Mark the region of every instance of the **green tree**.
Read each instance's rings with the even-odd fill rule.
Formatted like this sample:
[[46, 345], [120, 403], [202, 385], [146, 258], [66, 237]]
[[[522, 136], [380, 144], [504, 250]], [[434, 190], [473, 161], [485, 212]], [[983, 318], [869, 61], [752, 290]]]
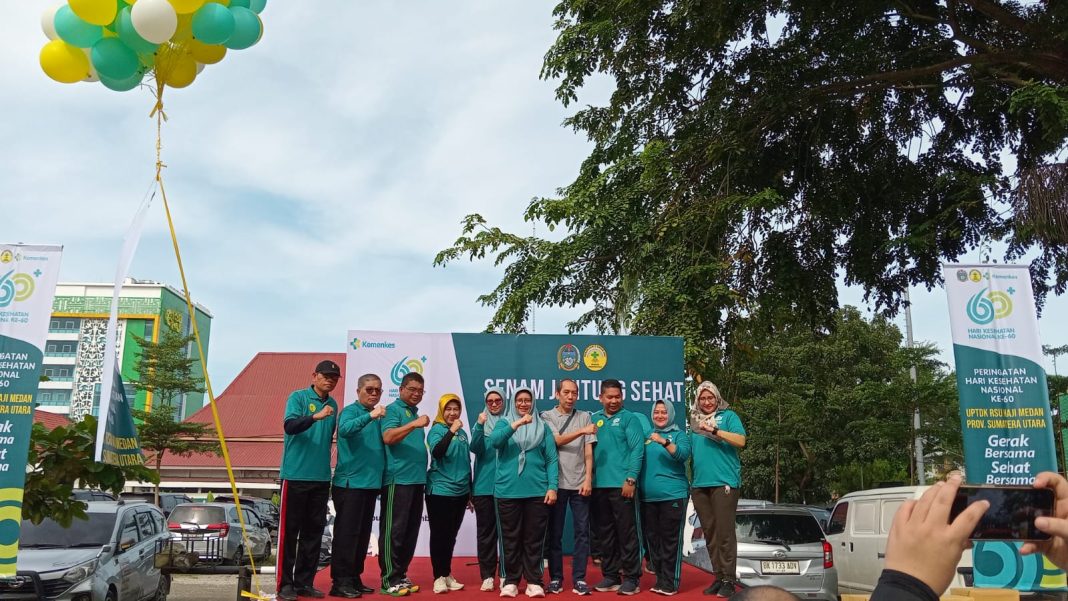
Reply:
[[[541, 76], [557, 81], [556, 96], [565, 105], [577, 104], [581, 88], [595, 75], [614, 84], [606, 105], [583, 107], [564, 122], [594, 145], [573, 182], [552, 198], [534, 199], [524, 217], [555, 232], [553, 240], [505, 232], [473, 214], [464, 219], [462, 237], [436, 257], [435, 264], [490, 257], [505, 268], [499, 285], [479, 300], [496, 309], [488, 330], [522, 332], [533, 306], [584, 307], [568, 328], [686, 336], [688, 369], [704, 374], [736, 350], [726, 344], [732, 330], [756, 307], [782, 309], [814, 326], [825, 325], [837, 306], [839, 281], [864, 288], [867, 301], [890, 315], [899, 308], [907, 285], [936, 286], [941, 264], [995, 239], [1004, 241], [1008, 260], [1029, 256], [1038, 300], [1068, 287], [1067, 236], [1044, 226], [1063, 217], [1068, 168], [1054, 162], [1068, 139], [1068, 9], [1064, 3], [978, 0], [883, 0], [772, 3], [737, 0], [649, 0], [623, 3], [561, 0], [555, 10], [559, 35], [546, 56]], [[1002, 156], [1012, 157], [1017, 172], [1005, 173]]]
[[[133, 416], [138, 423], [138, 434], [142, 449], [148, 453], [147, 462], [154, 462], [156, 472], [159, 473], [163, 459], [166, 453], [187, 457], [196, 454], [220, 454], [220, 445], [213, 440], [202, 440], [211, 433], [204, 424], [185, 421], [175, 421], [175, 407], [165, 404], [157, 404], [151, 412], [136, 409], [132, 410]], [[158, 505], [160, 488], [157, 480], [155, 487], [155, 500]]]
[[[849, 470], [868, 470], [867, 483], [911, 475], [914, 433], [912, 425], [913, 411], [918, 405], [924, 420], [920, 434], [925, 441], [927, 459], [937, 464], [948, 461], [958, 466], [962, 461], [955, 381], [935, 359], [938, 350], [930, 346], [904, 348], [899, 328], [883, 318], [866, 319], [854, 308], [848, 307], [834, 313], [831, 328], [815, 332], [804, 324], [791, 324], [780, 317], [769, 322], [755, 316], [739, 346], [743, 348], [714, 378], [746, 422], [749, 442], [741, 457], [746, 471], [742, 489], [745, 496], [786, 501], [809, 502], [826, 500], [833, 489], [845, 494], [855, 483]], [[909, 367], [917, 365], [917, 383], [911, 382]]]
[[73, 519], [87, 519], [84, 502], [71, 499], [71, 493], [76, 486], [104, 490], [119, 494], [128, 480], [158, 483], [158, 473], [143, 466], [114, 466], [94, 461], [97, 418], [88, 415], [80, 421], [48, 430], [41, 424], [35, 423], [32, 429], [22, 510], [23, 518], [39, 524], [44, 518], [51, 518], [64, 527], [69, 526]]
[[188, 357], [187, 349], [193, 339], [193, 335], [181, 336], [168, 328], [164, 329], [158, 344], [137, 336], [133, 337], [142, 346], [142, 353], [137, 365], [137, 370], [141, 378], [133, 383], [139, 391], [148, 391], [153, 393], [155, 401], [154, 406], [167, 405], [173, 407], [175, 398], [183, 394], [204, 391], [203, 380], [193, 371], [198, 359]]

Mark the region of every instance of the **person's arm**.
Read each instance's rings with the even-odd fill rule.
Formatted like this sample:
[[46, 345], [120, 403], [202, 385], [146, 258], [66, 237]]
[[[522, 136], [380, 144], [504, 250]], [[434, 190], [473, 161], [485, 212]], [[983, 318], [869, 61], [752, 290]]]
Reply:
[[580, 486], [579, 493], [582, 496], [590, 496], [592, 493], [593, 469], [593, 442], [586, 442], [584, 445], [584, 456], [585, 474], [583, 482]]
[[[455, 432], [448, 429], [432, 447], [432, 456], [437, 459], [442, 459], [447, 453], [449, 446], [455, 435]], [[428, 439], [428, 447], [431, 443]]]
[[416, 429], [424, 427], [429, 424], [429, 417], [425, 415], [420, 415], [413, 420], [401, 425], [399, 417], [395, 412], [387, 412], [382, 425], [383, 431], [382, 437], [384, 444], [392, 446], [400, 442], [409, 434]]
[[515, 433], [517, 426], [502, 419], [497, 424], [490, 436], [489, 442], [491, 447], [499, 450], [505, 448], [508, 442]]
[[476, 455], [481, 456], [486, 448], [486, 440], [485, 427], [483, 421], [477, 421], [471, 430], [471, 437], [469, 445], [469, 450]]
[[871, 596], [869, 601], [938, 601], [939, 597], [929, 586], [916, 578], [907, 574], [893, 570], [885, 569], [881, 574], [876, 587]]
[[746, 433], [740, 420], [734, 412], [724, 414], [723, 427], [721, 428], [712, 423], [702, 421], [699, 426], [699, 434], [712, 438], [714, 440], [720, 440], [739, 449], [745, 448], [746, 442]]
[[1053, 488], [1055, 501], [1053, 516], [1036, 518], [1035, 525], [1041, 531], [1051, 535], [1049, 540], [1037, 543], [1033, 542], [1025, 543], [1021, 548], [1021, 554], [1026, 555], [1040, 552], [1050, 561], [1062, 570], [1068, 569], [1068, 481], [1062, 476], [1053, 472], [1041, 472], [1036, 478], [1033, 485], [1036, 488]]
[[288, 435], [296, 435], [307, 431], [315, 422], [330, 416], [334, 413], [333, 407], [326, 405], [313, 415], [308, 415], [304, 414], [304, 409], [299, 399], [299, 393], [295, 392], [287, 399], [286, 409], [284, 419], [284, 432]]
[[665, 448], [674, 460], [681, 463], [685, 463], [691, 456], [692, 452], [690, 437], [684, 433], [678, 433], [670, 444], [665, 446]]
[[284, 423], [284, 430], [287, 435], [297, 435], [311, 428], [315, 421], [313, 416], [303, 416], [298, 418], [293, 418], [287, 419]]
[[630, 423], [626, 424], [624, 432], [629, 450], [624, 459], [625, 478], [632, 478], [636, 480], [639, 476], [641, 471], [644, 455], [644, 441], [645, 439], [642, 424], [636, 416], [632, 416]]
[[554, 429], [553, 431], [556, 446], [559, 447], [563, 446], [585, 435], [593, 434], [596, 429], [591, 423], [586, 426], [563, 434], [556, 434]]
[[369, 424], [373, 421], [369, 412], [354, 410], [343, 410], [338, 421], [338, 437], [353, 437], [357, 435]]
[[[558, 452], [555, 444], [547, 435], [544, 446], [545, 460], [548, 483], [548, 489], [544, 501], [547, 504], [551, 505], [556, 503], [559, 480], [559, 471]], [[547, 433], [551, 432], [546, 426]]]

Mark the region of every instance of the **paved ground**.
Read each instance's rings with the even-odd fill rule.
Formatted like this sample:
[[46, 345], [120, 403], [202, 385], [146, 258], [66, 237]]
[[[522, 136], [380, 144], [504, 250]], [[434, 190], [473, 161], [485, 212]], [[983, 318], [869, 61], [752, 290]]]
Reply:
[[[171, 593], [168, 597], [168, 601], [223, 601], [237, 599], [237, 575], [213, 575], [209, 576], [177, 575], [172, 582]], [[275, 578], [273, 574], [259, 575], [259, 583], [264, 592], [273, 594], [275, 590]]]

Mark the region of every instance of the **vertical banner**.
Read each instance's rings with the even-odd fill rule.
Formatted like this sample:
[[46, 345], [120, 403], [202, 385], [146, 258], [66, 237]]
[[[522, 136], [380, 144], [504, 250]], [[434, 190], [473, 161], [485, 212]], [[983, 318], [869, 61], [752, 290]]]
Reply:
[[[1040, 471], [1058, 471], [1046, 379], [1042, 358], [1034, 297], [1028, 267], [1019, 265], [946, 265], [942, 267], [948, 299], [960, 406], [967, 482], [978, 485], [1030, 485]], [[975, 586], [1029, 590], [1065, 590], [1066, 576], [1038, 554], [1020, 557], [1018, 544], [1003, 542], [976, 542], [973, 547]]]
[[[653, 400], [664, 400], [677, 403], [676, 417], [682, 426], [685, 417], [683, 341], [677, 337], [562, 335], [516, 335], [441, 333], [407, 333], [353, 330], [348, 333], [345, 377], [342, 381], [347, 388], [345, 398], [356, 403], [358, 377], [368, 373], [379, 375], [383, 384], [382, 403], [389, 404], [398, 399], [400, 380], [409, 372], [420, 372], [425, 380], [425, 394], [418, 408], [419, 413], [434, 418], [440, 396], [449, 392], [461, 396], [465, 410], [463, 426], [470, 434], [470, 426], [484, 408], [484, 395], [489, 388], [500, 387], [509, 398], [518, 388], [525, 387], [533, 390], [537, 409], [543, 411], [553, 408], [556, 383], [563, 379], [575, 380], [580, 390], [576, 408], [592, 412], [601, 409], [598, 399], [601, 379], [612, 378], [623, 381], [625, 409], [649, 416]], [[476, 544], [473, 514], [467, 513], [456, 543], [456, 556], [475, 556]], [[416, 555], [427, 557], [429, 537], [423, 515], [424, 529], [419, 538]]]
[[0, 244], [0, 576], [15, 576], [28, 450], [33, 422], [33, 415], [56, 285], [58, 281], [62, 247], [13, 244]]
[[95, 446], [95, 461], [113, 465], [143, 465], [144, 459], [121, 377], [116, 365], [117, 342], [116, 338], [119, 303], [122, 287], [140, 239], [144, 221], [155, 195], [154, 191], [146, 196], [134, 217], [125, 235], [115, 274], [115, 283], [105, 338], [105, 349], [102, 370], [98, 425]]

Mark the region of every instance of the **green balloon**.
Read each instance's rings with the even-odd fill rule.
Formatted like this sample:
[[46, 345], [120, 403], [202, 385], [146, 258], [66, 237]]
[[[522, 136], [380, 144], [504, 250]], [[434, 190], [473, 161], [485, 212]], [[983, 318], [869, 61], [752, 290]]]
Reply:
[[133, 76], [141, 67], [136, 53], [118, 38], [103, 38], [93, 45], [90, 55], [90, 59], [98, 74], [102, 77], [106, 77], [114, 81], [127, 79]]
[[119, 12], [115, 22], [115, 28], [119, 38], [124, 43], [137, 53], [151, 53], [156, 51], [158, 44], [154, 44], [141, 37], [136, 31], [132, 24], [131, 7], [127, 5]]
[[235, 24], [233, 33], [223, 45], [230, 49], [239, 50], [246, 49], [259, 41], [262, 33], [262, 24], [257, 14], [248, 8], [240, 7], [231, 7], [230, 11], [233, 15]]
[[235, 19], [231, 10], [220, 4], [210, 1], [195, 12], [192, 21], [192, 30], [194, 38], [203, 43], [216, 45], [225, 43], [230, 39], [235, 29]]
[[231, 0], [229, 7], [236, 7], [251, 8], [250, 4], [250, 0]]
[[68, 5], [64, 4], [55, 14], [54, 25], [57, 35], [64, 41], [74, 46], [82, 48], [90, 48], [103, 37], [103, 27], [91, 24], [78, 17]]
[[258, 14], [264, 10], [267, 0], [249, 0], [249, 8]]
[[140, 69], [133, 75], [124, 79], [115, 79], [109, 78], [101, 74], [99, 76], [101, 84], [112, 90], [121, 92], [131, 90], [137, 87], [141, 84], [144, 74]]

